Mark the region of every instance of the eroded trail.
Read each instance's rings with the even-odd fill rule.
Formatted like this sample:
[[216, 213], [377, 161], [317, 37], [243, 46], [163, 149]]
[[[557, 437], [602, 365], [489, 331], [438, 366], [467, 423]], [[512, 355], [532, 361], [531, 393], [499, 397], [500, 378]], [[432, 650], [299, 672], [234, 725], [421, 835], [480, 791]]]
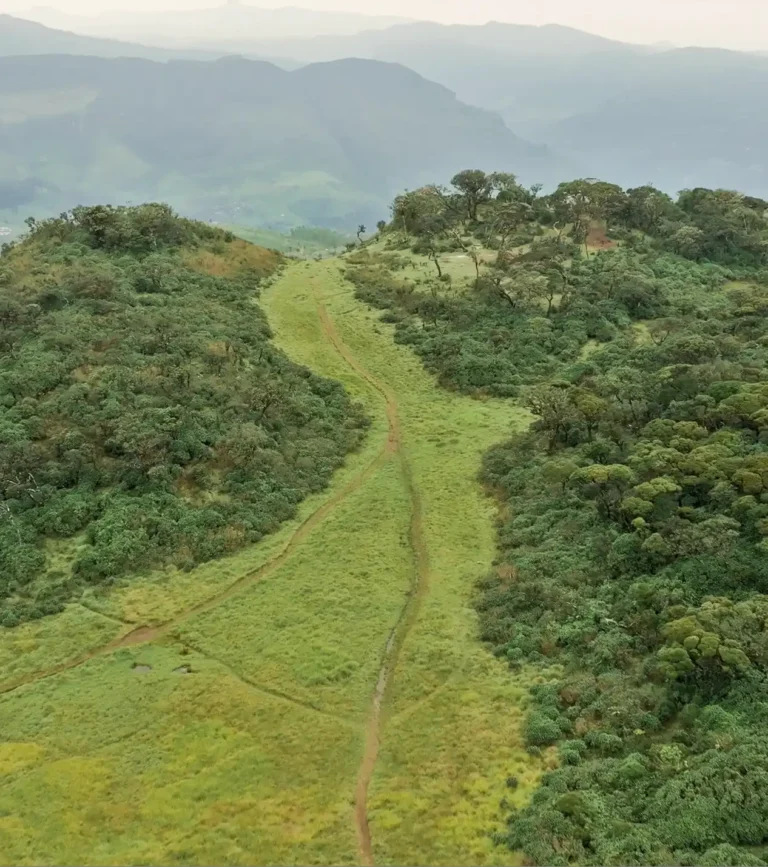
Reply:
[[423, 529], [422, 504], [402, 442], [397, 401], [392, 392], [363, 366], [341, 339], [324, 305], [319, 305], [318, 312], [324, 333], [347, 364], [373, 389], [384, 399], [389, 427], [389, 446], [396, 455], [408, 494], [411, 512], [409, 528], [409, 541], [414, 563], [414, 574], [405, 603], [384, 647], [380, 669], [372, 699], [370, 716], [367, 724], [364, 752], [358, 775], [355, 798], [355, 817], [361, 860], [366, 867], [374, 864], [372, 839], [368, 817], [368, 794], [378, 756], [382, 733], [382, 716], [384, 699], [404, 641], [418, 611], [419, 602], [428, 590], [429, 570], [429, 556]]

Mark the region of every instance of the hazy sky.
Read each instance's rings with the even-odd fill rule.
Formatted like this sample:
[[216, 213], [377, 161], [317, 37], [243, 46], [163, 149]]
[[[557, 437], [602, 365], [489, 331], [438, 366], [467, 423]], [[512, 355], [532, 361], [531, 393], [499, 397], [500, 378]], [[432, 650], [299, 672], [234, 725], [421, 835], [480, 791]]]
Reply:
[[[491, 19], [521, 23], [541, 23], [556, 22], [631, 41], [642, 42], [670, 41], [679, 44], [703, 44], [752, 49], [768, 49], [768, 0], [251, 0], [249, 5], [269, 7], [292, 5], [310, 8], [400, 15], [452, 23], [483, 23]], [[68, 12], [92, 13], [118, 9], [190, 8], [219, 5], [220, 0], [37, 0], [42, 5], [49, 5]], [[34, 0], [0, 0], [0, 11], [19, 13], [34, 4]]]

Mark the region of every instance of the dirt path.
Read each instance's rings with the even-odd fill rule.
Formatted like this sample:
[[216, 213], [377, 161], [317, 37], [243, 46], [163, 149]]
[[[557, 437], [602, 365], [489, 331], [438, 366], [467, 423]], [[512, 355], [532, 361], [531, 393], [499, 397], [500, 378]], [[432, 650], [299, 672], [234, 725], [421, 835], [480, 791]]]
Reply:
[[[325, 308], [319, 304], [318, 313], [323, 332], [343, 361], [382, 398], [388, 424], [387, 441], [377, 457], [344, 488], [312, 513], [297, 530], [280, 553], [255, 571], [244, 576], [221, 592], [192, 607], [179, 612], [174, 618], [160, 625], [134, 628], [107, 644], [60, 665], [0, 686], [0, 696], [70, 671], [90, 661], [107, 656], [121, 649], [138, 646], [162, 639], [183, 623], [196, 616], [205, 614], [238, 595], [283, 566], [312, 531], [322, 523], [340, 503], [359, 489], [392, 456], [396, 457], [410, 501], [409, 543], [414, 562], [414, 577], [397, 621], [389, 635], [383, 651], [367, 724], [363, 757], [359, 768], [355, 796], [355, 818], [361, 861], [364, 865], [374, 865], [372, 842], [367, 809], [368, 793], [375, 769], [381, 740], [383, 703], [404, 641], [414, 620], [420, 601], [428, 589], [429, 559], [422, 526], [422, 506], [407, 457], [403, 450], [397, 400], [387, 386], [366, 370], [342, 340]], [[288, 701], [295, 701], [289, 696], [268, 690], [232, 671], [238, 679], [256, 689]], [[321, 710], [311, 704], [306, 709]]]
[[414, 563], [414, 577], [399, 617], [389, 636], [383, 651], [381, 664], [372, 700], [371, 710], [367, 726], [363, 758], [359, 769], [355, 798], [355, 817], [361, 860], [366, 867], [371, 867], [374, 863], [372, 840], [368, 817], [368, 793], [377, 762], [382, 733], [382, 710], [385, 696], [403, 644], [418, 611], [419, 603], [428, 590], [429, 572], [429, 556], [423, 530], [421, 501], [406, 454], [402, 446], [397, 400], [389, 389], [362, 366], [340, 337], [331, 318], [323, 306], [319, 304], [318, 311], [323, 331], [345, 362], [384, 399], [389, 428], [388, 445], [397, 457], [408, 494], [411, 508], [409, 541]]
[[[525, 425], [504, 402], [478, 402], [440, 390], [411, 351], [396, 344], [389, 329], [355, 295], [343, 276], [344, 261], [293, 265], [263, 300], [277, 345], [298, 364], [343, 384], [374, 420], [365, 446], [334, 479], [333, 487], [304, 505], [300, 516], [262, 551], [252, 550], [236, 574], [226, 578], [214, 565], [214, 587], [193, 575], [182, 591], [213, 594], [170, 615], [167, 608], [138, 616], [169, 620], [156, 626], [110, 618], [115, 639], [66, 662], [28, 676], [10, 672], [0, 695], [20, 690], [0, 706], [4, 730], [17, 743], [79, 743], [84, 711], [105, 705], [82, 743], [119, 743], [125, 730], [168, 732], [168, 736], [104, 758], [104, 769], [116, 782], [104, 798], [112, 811], [124, 809], [123, 778], [169, 794], [160, 814], [129, 819], [131, 837], [108, 848], [109, 861], [121, 863], [133, 839], [146, 840], [146, 862], [165, 863], [177, 857], [168, 847], [167, 829], [177, 823], [192, 861], [226, 860], [234, 838], [251, 863], [513, 865], [517, 857], [494, 846], [489, 832], [502, 827], [499, 809], [510, 773], [521, 780], [515, 803], [535, 787], [539, 771], [519, 738], [522, 686], [512, 682], [508, 670], [479, 644], [470, 604], [473, 581], [493, 564], [495, 537], [491, 509], [475, 479], [483, 451], [508, 435], [510, 424]], [[39, 798], [45, 787], [73, 785], [69, 765], [44, 761], [19, 778], [18, 811], [27, 818], [13, 857], [47, 863], [83, 863], [91, 852], [57, 831], [36, 843], [33, 829], [50, 823], [55, 811], [66, 814], [69, 828], [89, 821], [89, 800]], [[183, 647], [211, 679], [212, 689], [188, 679], [182, 689], [155, 676], [153, 687], [172, 690], [173, 702], [118, 702], [122, 685], [135, 685], [129, 652], [112, 658], [117, 651], [148, 645]], [[19, 689], [102, 658], [80, 699], [77, 679], [60, 693], [74, 708], [51, 733], [40, 730], [34, 710], [40, 694]], [[177, 786], [196, 754], [210, 757], [209, 784]], [[194, 820], [201, 809], [217, 810], [227, 803], [227, 839]], [[242, 764], [209, 721], [214, 715], [238, 735], [231, 749], [244, 748]], [[55, 703], [60, 681], [50, 680], [45, 689]], [[162, 593], [162, 605], [172, 602], [173, 585]], [[0, 806], [14, 813], [13, 793]], [[215, 618], [195, 621], [225, 603]]]
[[140, 626], [125, 633], [109, 643], [52, 668], [14, 680], [0, 686], [0, 695], [5, 695], [21, 688], [50, 678], [77, 668], [90, 661], [107, 656], [121, 649], [142, 645], [164, 638], [176, 628], [193, 617], [207, 613], [228, 600], [237, 596], [259, 581], [271, 575], [285, 564], [310, 533], [326, 519], [340, 503], [363, 486], [390, 457], [395, 448], [393, 437], [391, 432], [387, 442], [374, 460], [344, 488], [321, 506], [302, 523], [281, 552], [258, 569], [244, 576], [219, 593], [194, 606], [180, 612], [170, 620], [156, 626]]

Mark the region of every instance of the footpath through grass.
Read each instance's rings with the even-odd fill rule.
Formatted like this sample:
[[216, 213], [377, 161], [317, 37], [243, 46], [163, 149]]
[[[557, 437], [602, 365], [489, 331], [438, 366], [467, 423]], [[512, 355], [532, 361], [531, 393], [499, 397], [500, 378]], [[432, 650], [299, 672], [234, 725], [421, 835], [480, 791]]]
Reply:
[[[365, 403], [371, 415], [381, 416], [381, 398], [323, 341], [317, 305], [325, 306], [342, 340], [361, 365], [396, 396], [403, 448], [423, 507], [423, 528], [430, 566], [427, 589], [397, 661], [385, 699], [379, 759], [373, 779], [368, 805], [374, 853], [380, 863], [489, 863], [507, 858], [509, 854], [492, 848], [486, 834], [500, 818], [499, 800], [526, 798], [540, 771], [522, 747], [518, 731], [525, 689], [512, 683], [506, 667], [494, 660], [477, 641], [475, 617], [470, 605], [473, 585], [494, 559], [494, 508], [475, 482], [483, 451], [509, 434], [511, 426], [528, 424], [528, 416], [502, 401], [481, 402], [440, 391], [412, 353], [394, 344], [389, 327], [379, 322], [378, 314], [355, 302], [347, 285], [339, 279], [338, 263], [330, 261], [293, 268], [267, 296], [266, 308], [280, 344], [292, 358], [341, 381]], [[518, 776], [521, 784], [516, 792], [494, 788], [508, 776]]]
[[[188, 573], [163, 571], [30, 626], [0, 632], [0, 692], [26, 679], [30, 682], [0, 696], [0, 864], [333, 864], [372, 860], [378, 864], [496, 864], [510, 861], [508, 850], [493, 847], [488, 834], [505, 815], [499, 803], [527, 798], [542, 769], [523, 749], [519, 732], [525, 692], [478, 642], [471, 598], [475, 580], [488, 569], [494, 554], [493, 508], [476, 483], [481, 454], [528, 419], [500, 401], [479, 402], [440, 391], [410, 352], [395, 345], [388, 327], [354, 297], [335, 261], [292, 265], [262, 301], [280, 344], [294, 360], [344, 382], [375, 420], [366, 444], [337, 475], [331, 489], [304, 502], [300, 516], [262, 544]], [[384, 684], [375, 734], [378, 747], [364, 798], [372, 852], [362, 852], [355, 807], [359, 776], [370, 747], [374, 694]], [[63, 671], [59, 668], [140, 625], [168, 624], [147, 643], [125, 646]], [[502, 784], [508, 775], [521, 780], [514, 792]]]

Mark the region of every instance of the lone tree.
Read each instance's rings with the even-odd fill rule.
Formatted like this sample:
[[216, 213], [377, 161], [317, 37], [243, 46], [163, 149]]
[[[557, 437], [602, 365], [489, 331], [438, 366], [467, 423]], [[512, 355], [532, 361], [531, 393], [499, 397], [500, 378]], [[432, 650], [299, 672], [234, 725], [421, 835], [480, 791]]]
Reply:
[[366, 234], [367, 229], [364, 224], [359, 224], [357, 232], [357, 236], [358, 242], [362, 243], [362, 235]]
[[398, 196], [393, 206], [393, 224], [401, 228], [407, 234], [413, 235], [418, 241], [419, 248], [435, 265], [439, 279], [444, 278], [439, 258], [440, 244], [451, 229], [456, 219], [442, 190], [434, 186], [430, 186]]
[[473, 222], [478, 222], [478, 209], [480, 205], [489, 202], [492, 198], [494, 187], [493, 177], [480, 170], [466, 170], [459, 173], [452, 178], [451, 183], [460, 193], [466, 208], [467, 219]]

